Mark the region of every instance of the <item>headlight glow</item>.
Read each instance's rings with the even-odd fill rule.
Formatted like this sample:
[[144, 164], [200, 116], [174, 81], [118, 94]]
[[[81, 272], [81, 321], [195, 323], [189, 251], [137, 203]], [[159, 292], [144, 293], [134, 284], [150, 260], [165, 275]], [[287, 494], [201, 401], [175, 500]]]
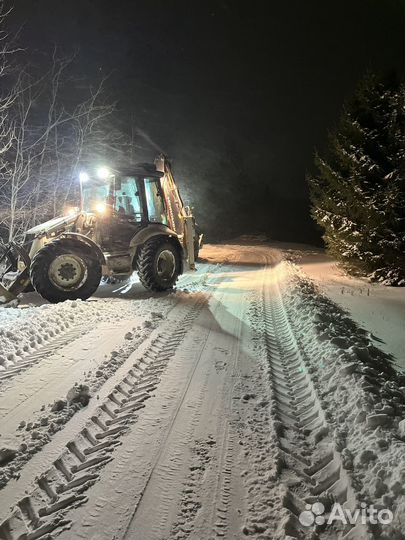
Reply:
[[89, 180], [89, 176], [85, 171], [81, 171], [83, 172], [80, 172], [79, 177], [80, 182], [82, 182], [83, 183], [88, 181]]
[[65, 215], [68, 216], [72, 216], [76, 214], [79, 210], [77, 207], [70, 207], [65, 210]]
[[103, 166], [97, 170], [97, 175], [100, 179], [104, 179], [108, 178], [111, 174], [110, 170], [107, 167]]
[[102, 214], [103, 213], [106, 211], [106, 205], [102, 203], [97, 203], [99, 204], [96, 204], [95, 208], [97, 212]]

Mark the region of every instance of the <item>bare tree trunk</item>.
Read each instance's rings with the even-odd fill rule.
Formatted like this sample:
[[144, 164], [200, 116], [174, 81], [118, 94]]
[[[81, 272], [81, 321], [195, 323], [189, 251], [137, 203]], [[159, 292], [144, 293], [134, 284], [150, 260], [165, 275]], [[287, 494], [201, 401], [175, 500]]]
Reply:
[[[89, 87], [89, 95], [74, 107], [66, 108], [62, 100], [61, 90], [68, 79], [68, 69], [74, 57], [58, 58], [54, 49], [50, 69], [45, 73], [33, 77], [30, 71], [19, 68], [6, 77], [8, 54], [13, 52], [2, 29], [4, 17], [0, 0], [0, 79], [5, 79], [10, 89], [0, 96], [0, 234], [6, 231], [9, 241], [23, 237], [27, 228], [49, 217], [59, 213], [72, 196], [80, 167], [85, 163], [91, 162], [94, 156], [105, 154], [105, 149], [111, 147], [113, 138], [117, 140], [121, 137], [102, 126], [114, 110], [114, 105], [104, 102], [104, 78], [95, 89]], [[46, 122], [40, 122], [45, 116]]]

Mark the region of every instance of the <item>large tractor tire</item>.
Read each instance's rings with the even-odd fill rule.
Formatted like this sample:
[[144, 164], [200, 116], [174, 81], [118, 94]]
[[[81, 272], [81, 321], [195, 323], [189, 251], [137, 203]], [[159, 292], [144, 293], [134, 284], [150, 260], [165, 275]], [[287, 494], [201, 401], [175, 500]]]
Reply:
[[141, 248], [137, 262], [137, 269], [140, 280], [144, 287], [153, 291], [163, 291], [171, 289], [175, 284], [181, 271], [181, 257], [179, 249], [174, 242], [164, 237], [158, 237], [149, 239]]
[[84, 300], [92, 296], [99, 286], [102, 274], [102, 268], [97, 256], [90, 247], [78, 240], [67, 238], [60, 238], [47, 244], [37, 252], [32, 261], [30, 269], [31, 281], [36, 291], [44, 298], [53, 303], [79, 299]]

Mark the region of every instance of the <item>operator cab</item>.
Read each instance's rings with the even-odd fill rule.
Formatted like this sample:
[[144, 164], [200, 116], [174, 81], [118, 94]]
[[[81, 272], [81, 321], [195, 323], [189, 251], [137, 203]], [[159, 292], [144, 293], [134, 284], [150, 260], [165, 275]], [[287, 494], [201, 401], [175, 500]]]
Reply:
[[[111, 171], [105, 167], [98, 168], [97, 175], [91, 176], [84, 171], [79, 174], [80, 188], [80, 210], [76, 207], [68, 209], [65, 215], [53, 218], [26, 231], [32, 238], [29, 254], [24, 248], [13, 243], [0, 247], [0, 301], [12, 301], [31, 284], [38, 293], [51, 302], [89, 298], [96, 290], [102, 277], [129, 276], [136, 271], [142, 284], [150, 291], [165, 291], [172, 288], [186, 266], [194, 270], [194, 262], [202, 238], [197, 235], [194, 218], [189, 208], [184, 205], [167, 159], [162, 155], [156, 158], [154, 164], [141, 164], [128, 171]], [[19, 270], [9, 285], [3, 278], [17, 266]]]
[[114, 216], [135, 224], [148, 223], [159, 223], [167, 225], [167, 215], [161, 180], [163, 173], [145, 167], [122, 173], [110, 174], [107, 179], [89, 178], [82, 188], [82, 205], [85, 212], [98, 214], [101, 218], [104, 215], [109, 217]]

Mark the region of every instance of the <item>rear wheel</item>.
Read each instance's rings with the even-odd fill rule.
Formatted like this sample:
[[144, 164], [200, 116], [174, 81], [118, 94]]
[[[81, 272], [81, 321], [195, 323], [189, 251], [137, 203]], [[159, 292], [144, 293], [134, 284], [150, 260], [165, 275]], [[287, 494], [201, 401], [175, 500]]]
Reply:
[[37, 252], [32, 261], [30, 271], [31, 281], [36, 291], [43, 297], [53, 303], [78, 299], [84, 300], [92, 296], [97, 289], [101, 279], [101, 265], [91, 248], [82, 242], [66, 238], [62, 238], [47, 244]]
[[179, 250], [175, 243], [164, 237], [152, 238], [143, 245], [139, 254], [137, 264], [138, 274], [141, 282], [145, 288], [154, 291], [162, 291], [170, 289], [175, 285], [181, 270], [181, 260]]

